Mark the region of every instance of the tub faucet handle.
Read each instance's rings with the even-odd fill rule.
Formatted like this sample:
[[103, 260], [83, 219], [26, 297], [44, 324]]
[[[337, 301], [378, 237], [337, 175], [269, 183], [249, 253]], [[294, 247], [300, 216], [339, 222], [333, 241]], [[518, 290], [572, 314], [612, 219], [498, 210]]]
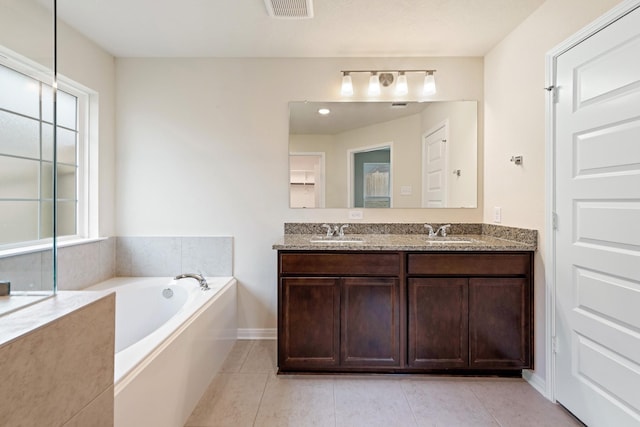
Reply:
[[203, 275], [199, 274], [191, 273], [184, 273], [174, 277], [174, 280], [178, 280], [186, 278], [192, 278], [197, 280], [199, 284], [201, 289], [204, 291], [209, 290], [209, 287], [207, 282]]

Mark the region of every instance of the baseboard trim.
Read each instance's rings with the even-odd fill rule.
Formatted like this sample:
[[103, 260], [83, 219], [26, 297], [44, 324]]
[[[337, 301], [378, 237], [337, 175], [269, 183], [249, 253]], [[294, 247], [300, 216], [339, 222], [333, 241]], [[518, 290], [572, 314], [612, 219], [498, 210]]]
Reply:
[[551, 400], [546, 391], [546, 383], [544, 379], [539, 375], [538, 375], [532, 371], [528, 370], [523, 370], [522, 376], [524, 380], [528, 382], [531, 386], [543, 396], [548, 399]]
[[259, 329], [255, 328], [238, 328], [237, 335], [238, 340], [256, 340], [260, 339], [265, 340], [277, 340], [277, 328], [263, 328]]

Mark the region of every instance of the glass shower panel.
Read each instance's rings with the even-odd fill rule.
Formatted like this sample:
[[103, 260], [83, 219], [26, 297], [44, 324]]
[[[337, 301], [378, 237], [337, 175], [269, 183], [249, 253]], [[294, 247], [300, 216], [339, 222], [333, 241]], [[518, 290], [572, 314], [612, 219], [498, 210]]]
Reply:
[[43, 136], [42, 122], [44, 113], [53, 111], [53, 97], [50, 90], [48, 97], [45, 88], [54, 86], [55, 78], [54, 6], [54, 0], [0, 0], [0, 281], [11, 281], [11, 294], [7, 296], [0, 295], [0, 315], [34, 303], [53, 294], [55, 290], [55, 241], [49, 231], [48, 238], [43, 238], [43, 228], [52, 229], [54, 215], [52, 209], [42, 209], [42, 185], [46, 182], [48, 192], [53, 193], [53, 179], [43, 180], [42, 158]]

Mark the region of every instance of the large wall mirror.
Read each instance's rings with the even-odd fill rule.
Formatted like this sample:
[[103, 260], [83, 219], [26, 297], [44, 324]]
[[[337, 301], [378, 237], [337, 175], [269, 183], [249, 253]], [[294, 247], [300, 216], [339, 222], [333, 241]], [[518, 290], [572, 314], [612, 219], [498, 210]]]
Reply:
[[477, 208], [477, 101], [444, 101], [433, 102], [291, 102], [289, 124], [289, 173], [290, 207], [297, 208]]
[[53, 222], [54, 214], [53, 198], [54, 190], [54, 109], [55, 53], [53, 0], [0, 0], [0, 282], [10, 283], [10, 296], [0, 296], [0, 314], [13, 311], [52, 295], [55, 290], [55, 242]]

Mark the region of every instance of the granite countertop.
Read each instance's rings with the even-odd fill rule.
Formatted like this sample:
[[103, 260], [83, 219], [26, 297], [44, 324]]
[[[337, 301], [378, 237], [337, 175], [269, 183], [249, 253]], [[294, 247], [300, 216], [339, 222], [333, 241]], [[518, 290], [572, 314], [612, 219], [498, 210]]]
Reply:
[[[535, 251], [537, 246], [537, 231], [485, 224], [451, 224], [451, 232], [445, 237], [429, 238], [423, 224], [356, 224], [345, 229], [345, 238], [335, 238], [330, 241], [323, 241], [324, 231], [320, 224], [285, 224], [285, 234], [272, 247], [276, 250], [306, 250], [371, 251], [382, 250], [405, 251]], [[434, 224], [434, 228], [437, 229], [441, 224]], [[347, 232], [351, 229], [352, 233]]]

